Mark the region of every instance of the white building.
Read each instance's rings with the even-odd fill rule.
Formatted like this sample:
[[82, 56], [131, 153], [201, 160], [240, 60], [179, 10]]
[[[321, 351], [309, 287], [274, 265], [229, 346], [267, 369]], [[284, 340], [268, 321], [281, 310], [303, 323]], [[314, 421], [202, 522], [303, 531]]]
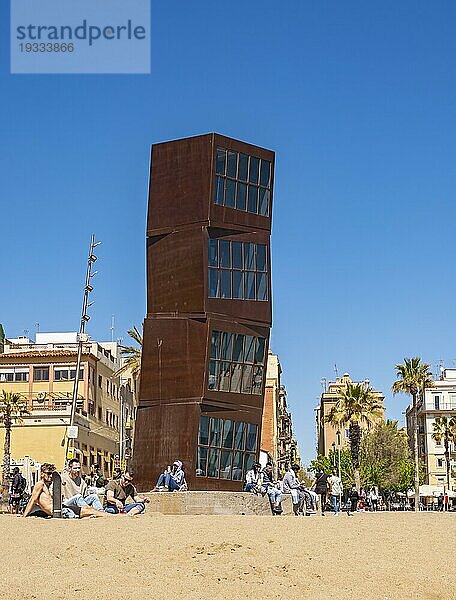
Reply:
[[[456, 417], [456, 369], [444, 369], [440, 378], [434, 382], [434, 387], [425, 389], [424, 400], [419, 400], [417, 413], [418, 423], [418, 444], [420, 460], [423, 462], [425, 471], [425, 483], [432, 486], [446, 486], [446, 469], [443, 440], [439, 442], [433, 440], [432, 435], [434, 430], [433, 423], [437, 417]], [[451, 489], [456, 490], [456, 448], [454, 443], [450, 443], [450, 460], [451, 472], [450, 485]], [[408, 437], [412, 440], [412, 409], [410, 405], [406, 410]]]

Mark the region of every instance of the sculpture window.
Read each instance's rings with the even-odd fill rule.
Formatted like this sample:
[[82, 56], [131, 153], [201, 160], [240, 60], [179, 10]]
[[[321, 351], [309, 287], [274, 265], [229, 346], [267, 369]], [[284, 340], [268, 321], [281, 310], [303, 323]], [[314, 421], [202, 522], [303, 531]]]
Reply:
[[219, 239], [209, 239], [208, 244], [208, 294], [210, 298], [234, 299], [264, 301], [268, 301], [268, 273], [266, 245], [249, 242], [242, 242]]
[[211, 346], [209, 364], [208, 389], [228, 392], [261, 395], [263, 388], [265, 344], [265, 338], [213, 330], [211, 338]]
[[229, 150], [218, 148], [216, 159], [216, 174], [214, 194], [213, 200], [215, 204], [235, 209], [265, 216], [269, 216], [271, 172], [271, 165], [270, 161]]
[[199, 425], [196, 476], [242, 481], [247, 471], [251, 469], [256, 456], [258, 440], [258, 426], [254, 424], [201, 415]]

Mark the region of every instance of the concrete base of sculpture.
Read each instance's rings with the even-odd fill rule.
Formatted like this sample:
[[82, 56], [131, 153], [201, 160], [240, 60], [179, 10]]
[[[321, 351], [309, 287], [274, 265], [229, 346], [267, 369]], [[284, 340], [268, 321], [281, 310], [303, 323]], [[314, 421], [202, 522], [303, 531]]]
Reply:
[[[251, 493], [239, 492], [207, 491], [191, 491], [187, 492], [153, 492], [141, 495], [147, 496], [151, 500], [146, 509], [149, 513], [154, 512], [171, 515], [271, 515], [270, 505], [267, 496], [256, 495]], [[291, 497], [285, 495], [282, 503], [283, 515], [292, 515]]]

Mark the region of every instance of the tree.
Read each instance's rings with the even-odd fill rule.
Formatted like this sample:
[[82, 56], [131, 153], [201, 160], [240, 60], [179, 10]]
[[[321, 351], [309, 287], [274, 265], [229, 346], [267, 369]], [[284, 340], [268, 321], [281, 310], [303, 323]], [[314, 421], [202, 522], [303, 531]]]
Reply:
[[135, 383], [139, 379], [141, 367], [143, 336], [135, 325], [132, 329], [128, 330], [129, 336], [135, 341], [138, 346], [120, 346], [120, 352], [124, 359], [122, 367], [115, 372], [113, 376], [116, 377], [126, 372], [131, 372], [133, 379]]
[[443, 416], [436, 418], [433, 424], [433, 430], [432, 437], [435, 441], [440, 442], [443, 440], [444, 444], [444, 453], [446, 465], [447, 483], [447, 489], [450, 490], [450, 451], [449, 453], [450, 442], [456, 442], [456, 417], [449, 417]]
[[419, 512], [419, 475], [420, 469], [418, 447], [417, 422], [417, 401], [419, 394], [424, 394], [425, 388], [431, 387], [435, 384], [431, 378], [430, 366], [425, 363], [421, 363], [421, 357], [404, 358], [404, 364], [399, 364], [395, 366], [397, 379], [392, 386], [392, 390], [393, 394], [402, 393], [408, 394], [412, 396], [412, 424], [413, 450], [415, 466], [414, 482], [415, 488], [415, 512]]
[[383, 406], [374, 393], [372, 388], [366, 383], [353, 383], [349, 381], [340, 389], [339, 398], [326, 417], [327, 422], [340, 429], [348, 425], [349, 433], [350, 450], [352, 459], [354, 478], [354, 482], [359, 493], [360, 487], [360, 475], [359, 471], [360, 461], [360, 447], [363, 430], [363, 428], [368, 428], [382, 417], [383, 413]]
[[15, 423], [21, 424], [23, 421], [22, 417], [26, 415], [30, 414], [27, 408], [27, 401], [19, 394], [2, 390], [0, 397], [0, 423], [4, 425], [5, 431], [3, 466], [3, 493], [7, 492], [7, 481], [9, 476], [11, 459], [11, 437], [12, 425]]
[[370, 486], [375, 485], [388, 495], [397, 492], [407, 492], [413, 485], [413, 462], [406, 432], [398, 428], [398, 422], [389, 420], [384, 423], [379, 423], [363, 437], [361, 444], [360, 459], [360, 473], [363, 484]]

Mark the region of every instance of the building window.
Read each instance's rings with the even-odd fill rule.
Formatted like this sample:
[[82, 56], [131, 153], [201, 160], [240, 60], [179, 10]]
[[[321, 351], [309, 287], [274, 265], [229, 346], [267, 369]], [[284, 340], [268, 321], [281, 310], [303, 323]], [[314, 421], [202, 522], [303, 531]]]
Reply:
[[17, 367], [5, 369], [0, 369], [0, 382], [29, 382], [29, 368]]
[[36, 381], [49, 381], [49, 367], [34, 367], [33, 370], [33, 380]]
[[435, 395], [434, 398], [434, 408], [435, 410], [439, 410], [440, 408], [440, 397], [439, 395]]
[[14, 369], [1, 369], [0, 372], [0, 382], [13, 382], [14, 380]]
[[102, 407], [98, 407], [98, 419], [101, 420], [102, 420]]
[[4, 382], [13, 383], [11, 382], [28, 381], [29, 379], [29, 370], [27, 366], [27, 368], [21, 367], [12, 367], [8, 369], [0, 369], [0, 383]]
[[438, 468], [442, 468], [443, 466], [443, 459], [441, 458], [437, 458], [437, 466]]
[[196, 476], [239, 481], [243, 480], [247, 471], [251, 469], [255, 460], [258, 440], [258, 425], [205, 416], [201, 416], [199, 426]]
[[218, 148], [216, 160], [216, 176], [213, 203], [230, 208], [266, 216], [270, 214], [271, 178], [271, 162], [266, 160], [229, 150]]
[[259, 338], [236, 333], [224, 332], [213, 330], [211, 338], [211, 347], [209, 364], [208, 389], [237, 393], [261, 395], [263, 390], [264, 364], [265, 346], [266, 342], [265, 338]]
[[[74, 380], [76, 376], [76, 367], [71, 367], [54, 367], [54, 381], [67, 381]], [[83, 380], [83, 367], [79, 371], [79, 380]]]
[[98, 377], [98, 386], [101, 390], [102, 386], [102, 377], [100, 374]]
[[220, 239], [208, 239], [208, 294], [210, 298], [234, 299], [268, 301], [268, 274], [266, 245], [249, 242], [232, 241]]

